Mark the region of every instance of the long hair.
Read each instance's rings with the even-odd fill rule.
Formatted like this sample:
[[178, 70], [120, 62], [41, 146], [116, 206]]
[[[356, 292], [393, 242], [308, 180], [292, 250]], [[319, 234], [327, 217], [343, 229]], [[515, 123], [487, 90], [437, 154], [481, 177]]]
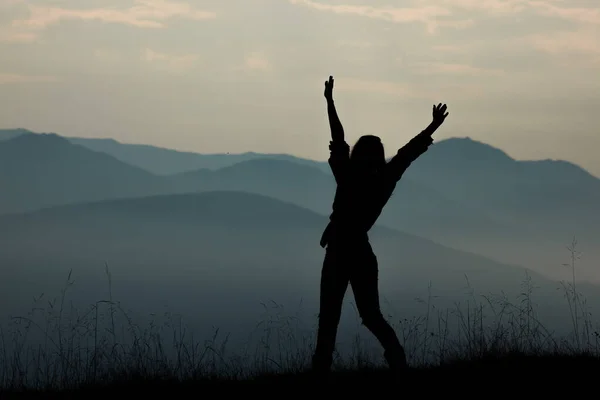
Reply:
[[379, 137], [372, 135], [363, 135], [358, 140], [353, 147], [350, 156], [351, 163], [359, 169], [361, 170], [377, 172], [386, 164], [384, 147]]

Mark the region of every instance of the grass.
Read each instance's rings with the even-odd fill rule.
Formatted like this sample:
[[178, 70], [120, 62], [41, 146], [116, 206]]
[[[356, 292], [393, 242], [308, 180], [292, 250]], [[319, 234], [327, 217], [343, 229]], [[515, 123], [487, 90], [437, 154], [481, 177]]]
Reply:
[[[197, 393], [207, 386], [216, 385], [222, 388], [282, 384], [304, 387], [329, 383], [349, 387], [388, 383], [428, 389], [428, 382], [446, 381], [456, 385], [468, 381], [498, 385], [505, 379], [514, 384], [532, 382], [537, 374], [548, 382], [564, 381], [571, 373], [581, 377], [600, 369], [600, 336], [593, 324], [585, 300], [576, 291], [576, 256], [575, 243], [570, 247], [572, 276], [570, 282], [562, 282], [563, 293], [570, 310], [570, 334], [558, 338], [539, 321], [532, 298], [535, 287], [527, 275], [522, 285], [522, 292], [517, 302], [511, 302], [504, 296], [475, 296], [472, 292], [466, 303], [441, 311], [432, 306], [432, 293], [423, 302], [427, 309], [423, 316], [399, 321], [394, 325], [405, 347], [411, 367], [404, 378], [392, 376], [382, 364], [380, 355], [374, 356], [358, 335], [349, 353], [336, 357], [333, 373], [325, 383], [307, 371], [314, 341], [314, 327], [303, 328], [295, 316], [284, 316], [277, 304], [264, 305], [268, 315], [257, 325], [256, 336], [241, 352], [228, 353], [229, 337], [216, 330], [212, 338], [202, 341], [197, 340], [177, 315], [166, 313], [162, 325], [153, 320], [142, 327], [112, 297], [112, 279], [107, 265], [109, 298], [97, 302], [81, 312], [68, 304], [67, 293], [73, 282], [70, 273], [59, 298], [43, 305], [41, 297], [28, 315], [13, 318], [8, 326], [0, 329], [0, 397], [21, 394], [152, 394]], [[579, 380], [575, 388], [585, 387], [586, 380]]]

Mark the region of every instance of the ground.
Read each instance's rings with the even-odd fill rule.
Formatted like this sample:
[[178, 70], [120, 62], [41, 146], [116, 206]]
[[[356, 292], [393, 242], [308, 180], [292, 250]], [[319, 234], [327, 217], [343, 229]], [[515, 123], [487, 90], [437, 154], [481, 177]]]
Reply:
[[[311, 394], [316, 394], [318, 390], [335, 390], [335, 394], [348, 393], [354, 389], [362, 389], [354, 395], [384, 395], [379, 389], [396, 392], [399, 397], [425, 396], [444, 393], [450, 397], [451, 393], [461, 397], [491, 397], [503, 392], [509, 392], [513, 395], [523, 395], [527, 392], [538, 395], [545, 393], [556, 397], [560, 392], [571, 396], [578, 392], [594, 397], [600, 388], [595, 380], [600, 371], [600, 357], [583, 355], [551, 355], [537, 356], [513, 354], [465, 361], [457, 361], [431, 367], [411, 368], [404, 374], [395, 376], [385, 369], [334, 370], [327, 378], [318, 378], [306, 372], [260, 375], [252, 379], [204, 378], [180, 380], [164, 378], [143, 378], [121, 377], [109, 382], [88, 385], [69, 391], [14, 391], [0, 393], [0, 398], [67, 398], [155, 396], [166, 397], [200, 397], [211, 394], [217, 389], [219, 394], [226, 394], [229, 389], [234, 389], [238, 395], [242, 392], [245, 396], [256, 393], [260, 396], [290, 397], [300, 394], [302, 389], [309, 389]], [[288, 393], [281, 391], [293, 389]]]

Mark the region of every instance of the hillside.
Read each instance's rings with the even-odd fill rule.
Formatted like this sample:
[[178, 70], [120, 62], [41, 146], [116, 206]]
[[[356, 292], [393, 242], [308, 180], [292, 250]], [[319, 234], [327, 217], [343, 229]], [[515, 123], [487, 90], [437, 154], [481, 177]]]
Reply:
[[[576, 235], [586, 259], [579, 277], [600, 282], [595, 265], [600, 259], [600, 254], [597, 250], [600, 237], [597, 227], [600, 222], [600, 187], [598, 179], [574, 164], [557, 160], [518, 161], [492, 146], [467, 138], [454, 138], [436, 142], [405, 174], [379, 221], [382, 225], [432, 239], [456, 248], [484, 255], [506, 263], [526, 265], [553, 278], [564, 278], [565, 247]], [[329, 214], [335, 186], [327, 164], [283, 155], [248, 153], [241, 155], [184, 153], [140, 145], [125, 145], [109, 139], [67, 139], [84, 144], [77, 149], [89, 150], [86, 146], [108, 153], [113, 161], [120, 157], [122, 165], [118, 169], [104, 168], [102, 174], [103, 184], [98, 186], [98, 192], [90, 197], [88, 187], [71, 185], [69, 190], [57, 191], [53, 185], [41, 185], [31, 178], [24, 179], [28, 190], [14, 191], [7, 210], [31, 210], [47, 205], [46, 194], [53, 199], [52, 204], [82, 200], [106, 199], [124, 196], [117, 187], [123, 187], [126, 195], [137, 195], [222, 190], [247, 191], [294, 203], [322, 214]], [[170, 171], [186, 171], [159, 177], [145, 170], [146, 177], [130, 185], [124, 183], [127, 175], [118, 172], [123, 165], [123, 160], [129, 160], [132, 164], [125, 164], [127, 170], [141, 164], [161, 174]], [[14, 137], [27, 130], [0, 131], [0, 136]], [[69, 169], [74, 171], [80, 168], [71, 162]], [[69, 179], [60, 181], [68, 185]], [[110, 171], [117, 171], [115, 178]]]
[[600, 180], [574, 164], [559, 160], [516, 161], [500, 150], [486, 144], [466, 138], [454, 138], [439, 142], [420, 158], [417, 165], [407, 171], [407, 176], [425, 185], [435, 188], [447, 196], [468, 206], [484, 207], [494, 213], [512, 219], [526, 219], [539, 223], [546, 220], [556, 223], [557, 218], [564, 224], [572, 217], [587, 228], [592, 216], [588, 213], [595, 211], [600, 203]]
[[184, 187], [194, 191], [233, 190], [260, 194], [300, 205], [323, 214], [328, 213], [331, 207], [330, 202], [333, 197], [335, 189], [335, 183], [332, 176], [323, 172], [318, 168], [289, 161], [265, 158], [256, 158], [212, 171], [205, 169], [170, 176], [179, 187]]
[[[335, 192], [335, 182], [332, 175], [315, 166], [305, 165], [290, 161], [265, 158], [257, 158], [212, 171], [204, 169], [171, 176], [181, 190], [205, 191], [220, 190], [229, 190], [244, 191], [264, 195], [303, 206], [319, 213], [328, 215], [331, 211], [331, 205]], [[494, 231], [496, 235], [505, 235], [510, 233], [510, 227], [502, 226], [481, 211], [468, 210], [458, 202], [445, 197], [440, 193], [411, 179], [403, 179], [399, 184], [397, 190], [385, 209], [380, 221], [383, 225], [435, 239], [451, 234], [457, 236], [456, 225], [462, 226], [459, 235], [473, 234], [483, 230]]]
[[[239, 154], [231, 154], [227, 153], [221, 154], [204, 154], [180, 151], [143, 144], [122, 143], [116, 140], [108, 138], [96, 138], [64, 137], [71, 142], [95, 151], [106, 153], [125, 163], [144, 169], [156, 175], [169, 175], [183, 173], [203, 169], [213, 170], [233, 165], [237, 163], [260, 158], [265, 158], [296, 162], [303, 165], [316, 166], [324, 171], [328, 170], [327, 163], [305, 159], [286, 154], [268, 154], [252, 152], [247, 152]], [[0, 141], [8, 139], [25, 134], [36, 134], [26, 129], [20, 128], [18, 129], [0, 129]]]
[[171, 190], [169, 182], [146, 171], [126, 164], [104, 153], [92, 151], [81, 146], [75, 145], [58, 135], [49, 134], [45, 135], [22, 135], [0, 142], [0, 187], [3, 194], [0, 198], [0, 213], [20, 212], [48, 206], [88, 201], [162, 193]]
[[[3, 279], [0, 285], [2, 312], [16, 313], [41, 293], [58, 293], [70, 269], [77, 283], [74, 288], [75, 304], [87, 304], [106, 295], [104, 271], [105, 263], [110, 266], [113, 284], [112, 295], [142, 314], [156, 312], [166, 305], [197, 322], [200, 333], [216, 325], [233, 332], [247, 332], [260, 316], [262, 302], [272, 301], [290, 308], [302, 301], [305, 317], [311, 319], [317, 310], [319, 277], [323, 253], [317, 242], [327, 221], [326, 217], [292, 204], [249, 193], [222, 191], [218, 192], [125, 199], [57, 207], [25, 214], [0, 217], [0, 263], [3, 267]], [[498, 263], [480, 256], [451, 249], [421, 238], [380, 227], [373, 230], [371, 237], [380, 265], [381, 294], [397, 313], [404, 316], [421, 315], [422, 307], [414, 298], [427, 296], [427, 287], [431, 283], [439, 307], [451, 307], [466, 296], [466, 276], [471, 287], [481, 294], [505, 293], [512, 297], [521, 292], [520, 284], [525, 278], [526, 269]], [[556, 295], [557, 284], [529, 271], [538, 288], [536, 294], [542, 306], [541, 316], [558, 319], [566, 309], [561, 297]], [[346, 306], [345, 327], [351, 326], [351, 309]], [[197, 305], [220, 304], [216, 308]], [[345, 302], [354, 301], [349, 295]]]
[[[515, 160], [502, 151], [484, 143], [467, 138], [453, 138], [439, 141], [407, 171], [405, 177], [439, 197], [438, 203], [451, 201], [463, 209], [476, 210], [476, 217], [494, 220], [494, 224], [510, 226], [515, 223], [539, 226], [542, 231], [555, 234], [554, 240], [577, 233], [585, 237], [592, 236], [599, 221], [589, 215], [600, 215], [596, 209], [600, 199], [600, 181], [578, 166], [561, 160], [549, 160], [523, 161]], [[72, 142], [94, 150], [109, 154], [123, 162], [160, 175], [176, 175], [185, 172], [192, 174], [201, 169], [215, 170], [257, 159], [281, 160], [314, 167], [329, 175], [327, 164], [286, 155], [253, 153], [235, 154], [200, 154], [178, 151], [139, 144], [125, 144], [109, 139], [67, 138]], [[0, 131], [0, 137], [12, 137], [29, 131], [21, 129]], [[463, 217], [445, 213], [439, 217], [451, 224]], [[407, 202], [409, 207], [421, 202]], [[314, 203], [301, 203], [314, 208]], [[415, 224], [408, 223], [412, 230]], [[559, 225], [563, 232], [556, 230]], [[265, 180], [264, 176], [255, 178]], [[490, 226], [491, 222], [482, 225]], [[263, 187], [267, 191], [272, 189]]]

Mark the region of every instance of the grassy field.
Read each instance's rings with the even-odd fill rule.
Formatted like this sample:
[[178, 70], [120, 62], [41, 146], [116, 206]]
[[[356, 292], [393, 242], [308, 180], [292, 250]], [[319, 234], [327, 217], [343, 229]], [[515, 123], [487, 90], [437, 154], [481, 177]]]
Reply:
[[261, 389], [255, 393], [261, 396], [269, 395], [286, 396], [285, 392], [268, 392], [269, 388], [295, 389], [292, 395], [298, 395], [302, 389], [311, 389], [311, 393], [325, 387], [335, 390], [337, 394], [359, 388], [368, 390], [372, 395], [375, 390], [384, 389], [406, 394], [413, 390], [421, 395], [441, 394], [479, 397], [496, 395], [502, 392], [523, 395], [527, 393], [535, 394], [584, 393], [592, 395], [598, 391], [594, 378], [600, 370], [600, 359], [597, 355], [585, 354], [538, 354], [511, 353], [507, 354], [489, 354], [476, 358], [456, 360], [435, 366], [412, 367], [402, 375], [394, 376], [384, 368], [344, 368], [334, 371], [327, 377], [313, 377], [309, 371], [291, 371], [279, 373], [265, 373], [250, 377], [205, 376], [178, 378], [169, 374], [156, 376], [126, 372], [96, 383], [83, 384], [78, 387], [60, 389], [54, 388], [38, 388], [34, 389], [14, 388], [0, 391], [0, 398], [60, 398], [100, 396], [200, 396], [210, 394], [207, 389], [217, 389], [219, 394], [227, 393], [228, 389], [245, 389], [244, 395], [252, 394], [251, 389]]
[[[595, 391], [593, 378], [600, 369], [600, 336], [585, 302], [576, 291], [573, 263], [573, 282], [563, 282], [563, 293], [571, 314], [567, 323], [572, 333], [557, 338], [538, 320], [531, 297], [534, 286], [527, 278], [522, 285], [522, 297], [514, 304], [505, 299], [473, 298], [463, 307], [445, 310], [434, 309], [427, 304], [427, 312], [421, 317], [401, 321], [395, 327], [406, 349], [410, 367], [403, 375], [392, 376], [382, 363], [381, 355], [376, 356], [363, 348], [358, 337], [351, 353], [335, 359], [333, 372], [327, 377], [314, 377], [308, 369], [314, 338], [297, 328], [292, 317], [272, 316], [259, 324], [262, 337], [247, 351], [236, 354], [227, 351], [228, 339], [217, 330], [210, 340], [198, 341], [175, 316], [169, 316], [162, 327], [152, 322], [146, 326], [137, 325], [112, 295], [80, 311], [66, 306], [67, 291], [73, 283], [69, 274], [64, 290], [55, 302], [37, 301], [29, 315], [12, 318], [10, 325], [0, 327], [0, 398], [23, 396], [117, 395], [173, 395], [202, 394], [204, 389], [218, 385], [222, 390], [242, 386], [253, 388], [277, 385], [302, 388], [327, 385], [338, 388], [369, 387], [388, 385], [428, 392], [453, 387], [463, 390], [486, 383], [486, 393], [502, 389], [529, 387], [560, 390], [570, 386], [571, 393], [585, 389]], [[110, 294], [111, 278], [107, 267]]]

